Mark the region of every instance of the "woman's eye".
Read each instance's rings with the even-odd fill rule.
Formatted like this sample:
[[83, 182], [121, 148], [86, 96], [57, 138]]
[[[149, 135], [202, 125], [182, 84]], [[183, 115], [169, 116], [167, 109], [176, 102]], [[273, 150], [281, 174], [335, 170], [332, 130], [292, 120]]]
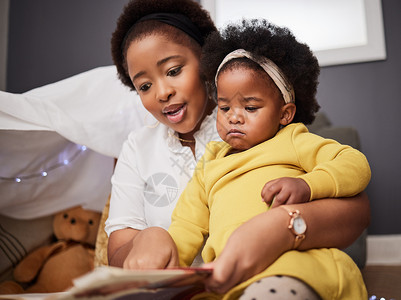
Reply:
[[182, 67], [180, 66], [178, 67], [176, 67], [172, 69], [167, 72], [167, 76], [176, 76], [181, 73]]
[[259, 108], [255, 107], [246, 107], [245, 109], [249, 112], [253, 112], [257, 110]]
[[142, 85], [141, 85], [139, 89], [139, 90], [144, 92], [148, 90], [150, 88], [151, 84], [150, 83], [146, 83]]

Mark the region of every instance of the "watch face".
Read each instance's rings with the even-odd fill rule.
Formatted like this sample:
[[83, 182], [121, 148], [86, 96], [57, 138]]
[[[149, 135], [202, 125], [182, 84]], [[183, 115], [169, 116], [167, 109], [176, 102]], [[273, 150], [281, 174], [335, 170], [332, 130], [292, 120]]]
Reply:
[[298, 234], [304, 234], [306, 230], [306, 224], [302, 217], [297, 216], [299, 217], [294, 218], [293, 227], [294, 231]]

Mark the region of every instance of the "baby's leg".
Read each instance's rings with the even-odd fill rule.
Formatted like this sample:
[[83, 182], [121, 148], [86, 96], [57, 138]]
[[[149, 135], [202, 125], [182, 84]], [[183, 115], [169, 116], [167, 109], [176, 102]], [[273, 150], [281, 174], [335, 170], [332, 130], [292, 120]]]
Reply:
[[256, 300], [260, 299], [277, 300], [292, 300], [290, 299], [298, 300], [302, 299], [303, 300], [319, 300], [321, 299], [315, 291], [306, 284], [299, 280], [292, 277], [286, 276], [270, 276], [272, 277], [267, 277], [255, 282], [245, 289], [244, 293], [242, 295], [239, 299], [242, 300]]

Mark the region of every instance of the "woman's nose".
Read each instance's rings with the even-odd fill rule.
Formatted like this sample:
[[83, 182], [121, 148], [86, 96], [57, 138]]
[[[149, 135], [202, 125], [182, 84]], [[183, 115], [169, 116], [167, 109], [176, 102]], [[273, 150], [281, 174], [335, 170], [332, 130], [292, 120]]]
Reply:
[[169, 101], [171, 97], [174, 93], [174, 89], [169, 85], [165, 83], [160, 83], [158, 88], [158, 92], [157, 97], [160, 102], [165, 102]]

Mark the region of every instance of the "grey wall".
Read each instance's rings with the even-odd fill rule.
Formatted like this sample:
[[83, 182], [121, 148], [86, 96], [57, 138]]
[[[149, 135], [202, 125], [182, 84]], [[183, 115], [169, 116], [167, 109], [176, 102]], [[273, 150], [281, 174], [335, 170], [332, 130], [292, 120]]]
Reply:
[[7, 80], [7, 92], [24, 92], [30, 89], [68, 77], [95, 67], [112, 64], [110, 52], [110, 40], [117, 19], [128, 0], [12, 0], [9, 4], [9, 30]]
[[369, 234], [401, 234], [401, 218], [399, 213], [401, 209], [401, 195], [398, 190], [401, 186], [401, 116], [401, 37], [400, 33], [401, 25], [401, 0], [383, 0], [382, 3], [387, 53], [387, 59], [383, 61], [330, 67], [323, 68], [321, 72], [318, 98], [323, 110], [327, 114], [334, 125], [350, 125], [356, 128], [360, 132], [362, 150], [366, 155], [370, 163], [372, 171], [372, 178], [367, 190], [371, 203], [371, 210], [372, 220], [369, 230]]
[[9, 4], [9, 0], [0, 0], [0, 90], [3, 91], [6, 89], [6, 75], [7, 55], [7, 50], [8, 30], [8, 26]]
[[[397, 189], [401, 184], [401, 134], [399, 130], [401, 106], [401, 77], [399, 72], [401, 68], [401, 41], [400, 37], [401, 19], [401, 0], [382, 0], [387, 52], [387, 60], [381, 61], [322, 68], [318, 97], [323, 111], [327, 114], [334, 125], [355, 127], [359, 131], [361, 138], [362, 150], [368, 157], [372, 170], [372, 179], [367, 191], [371, 201], [372, 215], [372, 222], [369, 228], [369, 234], [401, 234], [401, 196]], [[11, 0], [10, 5], [7, 90], [13, 92], [23, 92], [35, 87], [56, 81], [86, 70], [103, 65], [111, 64], [109, 49], [110, 35], [114, 28], [116, 19], [127, 0]]]

